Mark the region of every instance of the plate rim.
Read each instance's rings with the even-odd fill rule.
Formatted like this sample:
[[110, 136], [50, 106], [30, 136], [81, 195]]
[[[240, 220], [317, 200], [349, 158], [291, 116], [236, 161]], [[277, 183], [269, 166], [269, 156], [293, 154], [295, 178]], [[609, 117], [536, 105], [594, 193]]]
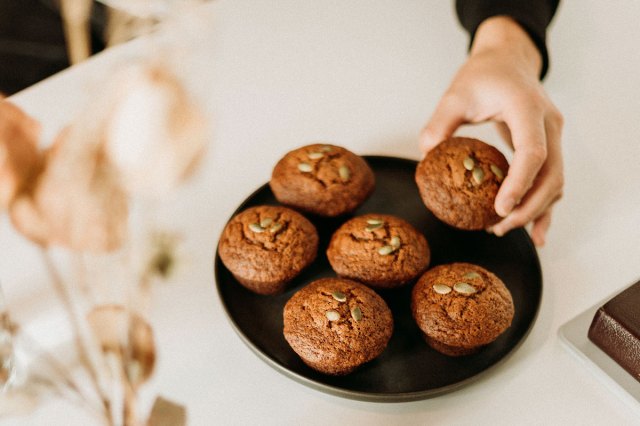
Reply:
[[[222, 306], [226, 317], [234, 331], [245, 345], [260, 359], [275, 370], [287, 377], [310, 388], [333, 396], [367, 402], [398, 403], [425, 400], [458, 390], [460, 388], [470, 385], [505, 363], [522, 345], [529, 335], [537, 321], [539, 314], [544, 290], [542, 268], [537, 251], [527, 231], [523, 228], [518, 228], [511, 231], [523, 234], [527, 247], [533, 250], [537, 278], [540, 290], [533, 316], [524, 333], [516, 343], [501, 358], [485, 369], [469, 377], [454, 383], [433, 389], [408, 392], [378, 393], [351, 390], [319, 382], [291, 370], [261, 350], [240, 328], [232, 316], [223, 297], [219, 280], [219, 268], [223, 265], [218, 253], [218, 244], [215, 245], [214, 264], [214, 280], [219, 302]], [[244, 199], [225, 222], [225, 226], [231, 218], [243, 210], [253, 197], [269, 187], [269, 182], [260, 186]], [[417, 166], [418, 161], [411, 159], [400, 157], [381, 155], [361, 155], [366, 160], [391, 160], [408, 163]], [[224, 231], [223, 227], [217, 242]]]

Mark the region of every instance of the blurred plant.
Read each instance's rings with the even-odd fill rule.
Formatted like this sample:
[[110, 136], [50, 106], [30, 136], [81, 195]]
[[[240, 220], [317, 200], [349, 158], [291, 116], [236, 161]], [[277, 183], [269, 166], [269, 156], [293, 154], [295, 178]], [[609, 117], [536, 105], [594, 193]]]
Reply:
[[12, 324], [7, 310], [5, 305], [4, 296], [0, 288], [0, 393], [11, 384], [14, 374], [14, 360], [13, 335], [16, 331], [14, 323]]
[[[175, 415], [176, 422], [184, 422], [184, 408], [158, 397], [150, 415], [139, 410], [139, 395], [154, 372], [156, 352], [152, 326], [147, 319], [152, 281], [170, 277], [176, 266], [179, 235], [155, 229], [148, 244], [138, 245], [133, 233], [151, 228], [148, 223], [138, 227], [145, 216], [139, 209], [152, 199], [155, 204], [187, 179], [197, 168], [208, 138], [207, 120], [167, 61], [153, 59], [127, 66], [117, 71], [82, 113], [58, 134], [50, 147], [42, 151], [38, 149], [39, 124], [10, 102], [0, 99], [0, 208], [6, 209], [16, 230], [37, 245], [73, 330], [75, 350], [83, 373], [79, 375], [47, 353], [40, 353], [44, 370], [31, 373], [23, 388], [14, 388], [13, 398], [45, 391], [79, 402], [111, 425], [149, 424], [146, 419]], [[96, 303], [96, 287], [87, 264], [92, 257], [119, 261], [131, 280], [108, 285], [122, 288], [121, 301]], [[7, 312], [0, 312], [0, 352], [0, 385], [8, 379], [12, 366], [4, 363], [3, 336], [20, 337], [33, 350], [40, 350], [18, 329], [12, 327]], [[75, 272], [72, 279], [65, 276], [55, 254], [62, 250], [69, 256]], [[141, 266], [134, 263], [136, 256], [145, 260]], [[145, 251], [141, 254], [136, 252], [141, 246]]]
[[76, 64], [88, 58], [91, 53], [90, 25], [89, 21], [92, 5], [92, 0], [60, 0], [60, 6], [69, 60], [71, 64]]

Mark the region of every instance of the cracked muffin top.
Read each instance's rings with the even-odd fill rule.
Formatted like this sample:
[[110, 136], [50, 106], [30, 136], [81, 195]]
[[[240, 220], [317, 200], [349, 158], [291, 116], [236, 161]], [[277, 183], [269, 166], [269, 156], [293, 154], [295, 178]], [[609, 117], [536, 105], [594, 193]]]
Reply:
[[418, 165], [415, 178], [421, 196], [427, 208], [440, 220], [456, 228], [467, 230], [476, 230], [485, 229], [498, 222], [502, 218], [495, 212], [494, 203], [501, 184], [508, 171], [509, 165], [502, 153], [495, 148], [477, 139], [458, 137], [454, 137], [442, 142], [430, 151]]
[[371, 289], [357, 282], [339, 278], [324, 278], [313, 282], [300, 290], [286, 303], [283, 314], [284, 324], [284, 337], [292, 348], [308, 366], [327, 374], [338, 375], [347, 374], [362, 364], [376, 358], [384, 351], [393, 332], [393, 320], [391, 312], [384, 300]]
[[326, 144], [313, 144], [289, 152], [277, 163], [272, 173], [270, 184], [272, 191], [279, 202], [303, 211], [326, 217], [333, 217], [352, 212], [365, 201], [374, 189], [375, 180], [373, 172], [364, 159], [342, 147]]
[[409, 223], [395, 216], [379, 214], [369, 214], [356, 217], [343, 224], [333, 235], [327, 251], [327, 256], [332, 267], [337, 274], [343, 277], [354, 279], [376, 288], [392, 288], [406, 284], [422, 273], [428, 266], [430, 259], [430, 251], [425, 237]]
[[510, 326], [514, 315], [514, 307], [511, 294], [505, 285], [496, 275], [477, 265], [466, 263], [452, 263], [435, 267], [426, 272], [418, 281], [412, 291], [411, 309], [414, 319], [427, 338], [427, 342], [431, 344], [430, 339], [436, 343], [435, 349], [440, 349], [436, 344], [440, 344], [449, 349], [474, 349], [492, 342]]
[[296, 276], [316, 258], [318, 243], [318, 234], [313, 224], [302, 215], [286, 207], [274, 206], [259, 206], [250, 208], [233, 217], [226, 226], [220, 239], [218, 250], [221, 260], [242, 285], [259, 294], [273, 294], [281, 292], [287, 283]]

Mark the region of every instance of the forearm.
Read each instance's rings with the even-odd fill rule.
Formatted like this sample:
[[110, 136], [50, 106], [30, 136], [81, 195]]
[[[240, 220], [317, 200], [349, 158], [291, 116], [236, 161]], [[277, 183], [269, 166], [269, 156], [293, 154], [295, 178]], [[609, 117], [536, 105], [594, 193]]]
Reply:
[[540, 74], [542, 65], [542, 57], [540, 52], [528, 34], [518, 23], [508, 16], [495, 16], [483, 21], [478, 28], [470, 51], [471, 56], [489, 53], [497, 53], [509, 56], [511, 60], [517, 61], [520, 69], [526, 72], [530, 72], [537, 76]]
[[541, 63], [539, 77], [544, 77], [548, 66], [548, 57], [546, 43], [546, 30], [557, 9], [559, 0], [456, 0], [456, 11], [461, 24], [469, 32], [473, 46], [475, 43], [475, 39], [481, 26], [492, 17], [507, 16], [513, 19], [529, 37], [531, 41], [540, 54]]

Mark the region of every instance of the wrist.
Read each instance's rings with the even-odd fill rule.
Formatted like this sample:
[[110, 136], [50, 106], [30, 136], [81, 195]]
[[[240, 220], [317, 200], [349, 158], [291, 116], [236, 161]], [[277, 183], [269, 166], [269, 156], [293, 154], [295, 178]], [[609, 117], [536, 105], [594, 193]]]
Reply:
[[498, 53], [502, 55], [507, 55], [517, 61], [530, 73], [537, 77], [540, 73], [542, 66], [542, 57], [538, 49], [526, 31], [514, 20], [507, 16], [494, 16], [483, 21], [477, 29], [470, 52], [470, 56], [473, 56], [490, 52]]

